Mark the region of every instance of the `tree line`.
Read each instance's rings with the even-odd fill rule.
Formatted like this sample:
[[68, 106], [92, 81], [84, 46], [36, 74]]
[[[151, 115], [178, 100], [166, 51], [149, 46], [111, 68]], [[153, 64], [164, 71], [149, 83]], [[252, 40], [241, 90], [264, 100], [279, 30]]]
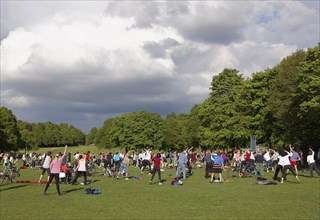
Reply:
[[1, 150], [11, 150], [13, 151], [21, 149], [32, 149], [36, 150], [40, 147], [47, 147], [64, 146], [65, 144], [74, 146], [76, 145], [80, 145], [85, 143], [86, 134], [79, 129], [71, 125], [71, 126], [66, 123], [56, 124], [51, 122], [35, 123], [30, 123], [18, 120], [11, 110], [5, 107], [0, 107], [0, 114], [1, 115], [0, 122], [0, 142]]
[[[36, 147], [53, 146], [67, 144], [73, 145], [88, 144], [94, 144], [102, 148], [110, 148], [121, 146], [136, 149], [151, 147], [159, 149], [176, 149], [194, 147], [209, 148], [248, 147], [251, 135], [255, 135], [258, 144], [269, 146], [283, 146], [287, 144], [292, 144], [306, 149], [310, 146], [319, 147], [320, 135], [320, 43], [316, 47], [306, 50], [299, 50], [282, 60], [278, 65], [260, 72], [253, 73], [250, 78], [246, 78], [236, 69], [225, 69], [217, 75], [213, 76], [208, 98], [201, 103], [193, 106], [189, 113], [169, 114], [163, 119], [159, 114], [143, 111], [127, 113], [117, 117], [107, 119], [100, 128], [93, 127], [87, 136], [77, 128], [64, 124], [56, 125], [50, 122], [40, 123], [29, 123], [20, 121], [14, 122], [15, 116], [8, 116], [6, 120], [1, 119], [0, 131], [1, 141], [1, 146], [20, 146], [28, 145]], [[1, 108], [1, 115], [6, 111], [11, 111], [5, 108]]]

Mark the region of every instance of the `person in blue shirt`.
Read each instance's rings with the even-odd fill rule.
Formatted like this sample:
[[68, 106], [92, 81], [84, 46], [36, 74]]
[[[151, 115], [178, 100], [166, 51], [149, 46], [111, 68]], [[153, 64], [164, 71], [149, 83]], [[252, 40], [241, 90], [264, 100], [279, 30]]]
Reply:
[[120, 151], [114, 154], [114, 156], [113, 160], [114, 160], [115, 167], [115, 171], [118, 172], [120, 168], [121, 162], [120, 154], [121, 152]]
[[212, 183], [215, 177], [215, 173], [218, 173], [219, 175], [219, 182], [222, 183], [223, 181], [222, 175], [222, 171], [224, 168], [224, 161], [222, 157], [221, 156], [220, 152], [214, 152], [212, 155], [213, 165], [214, 163], [213, 167], [211, 177], [210, 183]]

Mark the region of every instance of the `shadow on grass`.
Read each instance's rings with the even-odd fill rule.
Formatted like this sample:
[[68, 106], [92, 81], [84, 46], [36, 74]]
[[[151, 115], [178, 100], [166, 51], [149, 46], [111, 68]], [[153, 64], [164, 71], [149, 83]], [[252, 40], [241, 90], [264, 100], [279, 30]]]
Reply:
[[81, 188], [77, 188], [63, 191], [62, 194], [66, 194], [77, 191], [82, 190], [85, 188], [83, 187]]
[[13, 189], [22, 188], [20, 187], [25, 187], [28, 185], [20, 185], [16, 186], [13, 186], [8, 188], [2, 189], [0, 189], [0, 192], [9, 190]]

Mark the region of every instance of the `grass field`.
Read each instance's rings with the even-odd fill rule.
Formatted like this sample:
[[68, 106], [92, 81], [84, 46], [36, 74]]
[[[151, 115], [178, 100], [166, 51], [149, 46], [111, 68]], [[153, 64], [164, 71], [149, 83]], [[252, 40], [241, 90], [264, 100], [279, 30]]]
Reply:
[[[132, 179], [126, 181], [122, 178], [118, 179], [101, 176], [88, 177], [95, 182], [88, 186], [78, 185], [70, 185], [60, 184], [63, 196], [58, 196], [54, 182], [50, 187], [47, 196], [43, 195], [45, 185], [11, 183], [7, 181], [0, 185], [0, 192], [1, 214], [0, 219], [4, 220], [9, 219], [319, 219], [320, 213], [320, 178], [309, 178], [308, 172], [300, 176], [301, 181], [299, 185], [292, 175], [288, 175], [287, 180], [284, 184], [270, 185], [252, 185], [258, 181], [254, 178], [227, 178], [224, 173], [224, 178], [234, 181], [223, 183], [209, 183], [209, 180], [204, 178], [204, 168], [196, 168], [193, 175], [185, 180], [183, 186], [170, 186], [174, 176], [174, 169], [165, 169], [161, 176], [166, 180], [163, 185], [156, 184], [157, 176], [155, 176], [155, 184], [149, 185], [150, 176], [145, 174], [140, 181]], [[37, 181], [41, 171], [29, 169], [19, 171], [21, 175], [19, 179]], [[102, 191], [100, 195], [86, 195], [82, 192], [89, 187], [93, 187]], [[141, 175], [138, 169], [130, 167], [129, 171], [130, 176]], [[266, 173], [266, 177], [270, 180], [273, 173]], [[71, 152], [76, 152], [79, 148], [70, 148]], [[92, 151], [97, 153], [98, 149], [90, 147]], [[88, 148], [80, 148], [80, 152], [84, 152]], [[83, 181], [82, 176], [77, 181]]]

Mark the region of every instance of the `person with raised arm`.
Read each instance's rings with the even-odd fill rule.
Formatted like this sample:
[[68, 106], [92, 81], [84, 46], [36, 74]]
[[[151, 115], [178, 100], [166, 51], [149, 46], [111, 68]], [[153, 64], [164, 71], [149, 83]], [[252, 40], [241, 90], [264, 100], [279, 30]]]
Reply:
[[49, 180], [47, 183], [43, 194], [46, 195], [47, 195], [47, 191], [53, 179], [54, 178], [55, 178], [57, 193], [58, 191], [58, 195], [61, 195], [60, 188], [59, 182], [60, 184], [59, 176], [61, 168], [61, 165], [64, 158], [66, 154], [67, 149], [67, 145], [65, 145], [65, 147], [63, 155], [55, 154], [55, 157], [51, 160], [50, 167], [50, 175]]
[[290, 163], [295, 169], [296, 174], [298, 175], [298, 173], [297, 162], [301, 160], [300, 159], [299, 155], [295, 150], [294, 152], [294, 148], [290, 145], [292, 144], [289, 145], [291, 154], [292, 154], [290, 158]]
[[282, 172], [281, 183], [283, 183], [284, 179], [285, 179], [287, 170], [288, 170], [295, 176], [296, 180], [300, 183], [300, 180], [297, 175], [290, 163], [289, 157], [293, 156], [292, 155], [292, 153], [285, 150], [283, 152], [282, 150], [281, 156], [279, 158], [279, 164], [281, 164], [283, 168], [282, 167]]
[[320, 175], [320, 171], [315, 161], [314, 156], [314, 152], [310, 146], [307, 158], [307, 163], [309, 164], [310, 176], [312, 178], [314, 177], [313, 170], [317, 170], [316, 171], [319, 177]]

